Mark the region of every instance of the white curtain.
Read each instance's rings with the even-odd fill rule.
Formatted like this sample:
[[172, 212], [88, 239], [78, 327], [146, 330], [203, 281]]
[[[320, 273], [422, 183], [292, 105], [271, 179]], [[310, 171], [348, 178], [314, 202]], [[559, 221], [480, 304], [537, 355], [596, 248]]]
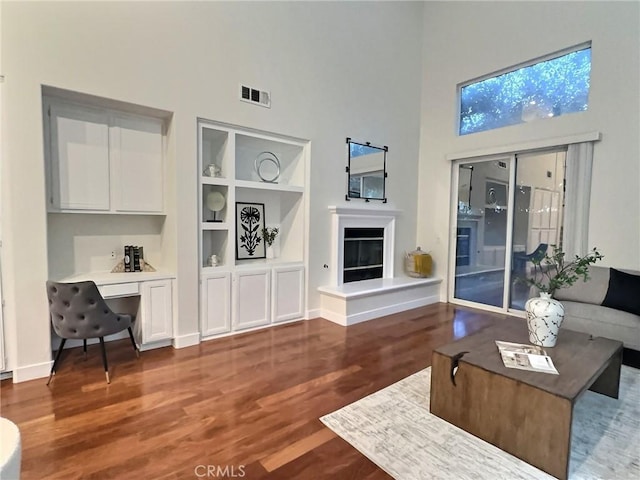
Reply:
[[567, 258], [571, 258], [575, 255], [585, 255], [590, 249], [588, 242], [588, 230], [589, 212], [593, 158], [593, 141], [569, 145], [566, 160], [566, 167], [565, 180], [566, 178], [563, 239], [563, 250], [567, 253]]

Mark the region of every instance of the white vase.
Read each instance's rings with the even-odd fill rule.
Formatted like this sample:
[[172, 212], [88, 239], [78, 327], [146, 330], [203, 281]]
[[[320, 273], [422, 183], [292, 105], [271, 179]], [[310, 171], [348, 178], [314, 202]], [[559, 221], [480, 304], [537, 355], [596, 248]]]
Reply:
[[530, 298], [525, 305], [529, 335], [529, 341], [533, 344], [545, 347], [553, 347], [556, 343], [559, 330], [564, 318], [564, 307], [560, 302], [552, 298], [549, 293], [541, 292], [539, 297]]
[[267, 259], [271, 259], [275, 258], [275, 255], [273, 246], [267, 246], [266, 249], [266, 257]]

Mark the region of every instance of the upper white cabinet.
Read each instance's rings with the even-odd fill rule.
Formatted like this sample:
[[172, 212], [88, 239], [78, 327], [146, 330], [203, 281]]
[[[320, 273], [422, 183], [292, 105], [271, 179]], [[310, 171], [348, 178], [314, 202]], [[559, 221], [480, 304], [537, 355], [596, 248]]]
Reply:
[[51, 159], [49, 166], [50, 206], [59, 209], [90, 210], [106, 211], [110, 209], [110, 173], [108, 116], [102, 112], [80, 107], [61, 104], [53, 104], [50, 109], [50, 150]]
[[114, 185], [118, 187], [113, 189], [114, 210], [125, 212], [163, 212], [163, 141], [162, 132], [163, 126], [160, 120], [118, 116], [113, 119], [114, 124], [111, 128], [110, 145], [112, 149], [112, 161]]
[[160, 214], [164, 212], [164, 164], [163, 159], [164, 145], [162, 120], [142, 117], [45, 98], [46, 119], [45, 130], [48, 197], [48, 211], [53, 212], [137, 213]]

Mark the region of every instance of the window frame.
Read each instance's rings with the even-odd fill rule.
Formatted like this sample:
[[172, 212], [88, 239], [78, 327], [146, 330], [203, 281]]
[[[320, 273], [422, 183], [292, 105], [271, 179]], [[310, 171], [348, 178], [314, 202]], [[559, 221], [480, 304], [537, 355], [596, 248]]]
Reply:
[[[540, 63], [559, 58], [572, 53], [588, 49], [592, 49], [592, 41], [591, 40], [569, 47], [517, 64], [494, 71], [457, 84], [456, 87], [456, 114], [455, 131], [456, 137], [462, 137], [476, 133], [481, 133], [518, 124], [509, 124], [494, 128], [463, 134], [460, 132], [462, 119], [462, 89], [470, 85], [501, 76], [521, 69], [530, 67]], [[574, 114], [579, 112], [570, 112]]]

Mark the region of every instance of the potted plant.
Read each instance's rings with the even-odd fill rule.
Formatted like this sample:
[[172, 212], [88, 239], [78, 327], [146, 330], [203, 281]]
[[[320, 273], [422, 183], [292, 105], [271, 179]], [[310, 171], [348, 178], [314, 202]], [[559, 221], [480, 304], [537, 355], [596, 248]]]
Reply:
[[552, 298], [554, 294], [558, 289], [571, 286], [579, 280], [585, 281], [589, 279], [588, 272], [589, 266], [603, 258], [597, 248], [593, 248], [590, 252], [582, 256], [576, 255], [574, 259], [568, 260], [561, 247], [551, 245], [551, 252], [530, 260], [534, 266], [532, 275], [526, 279], [528, 284], [535, 287], [539, 292], [539, 297], [533, 297], [528, 300], [525, 305], [530, 342], [534, 344], [549, 347], [555, 346], [559, 329], [564, 318], [564, 307], [560, 302]]
[[263, 240], [264, 240], [266, 248], [266, 257], [270, 259], [274, 257], [274, 252], [272, 246], [276, 238], [279, 233], [278, 227], [265, 227], [262, 231]]

